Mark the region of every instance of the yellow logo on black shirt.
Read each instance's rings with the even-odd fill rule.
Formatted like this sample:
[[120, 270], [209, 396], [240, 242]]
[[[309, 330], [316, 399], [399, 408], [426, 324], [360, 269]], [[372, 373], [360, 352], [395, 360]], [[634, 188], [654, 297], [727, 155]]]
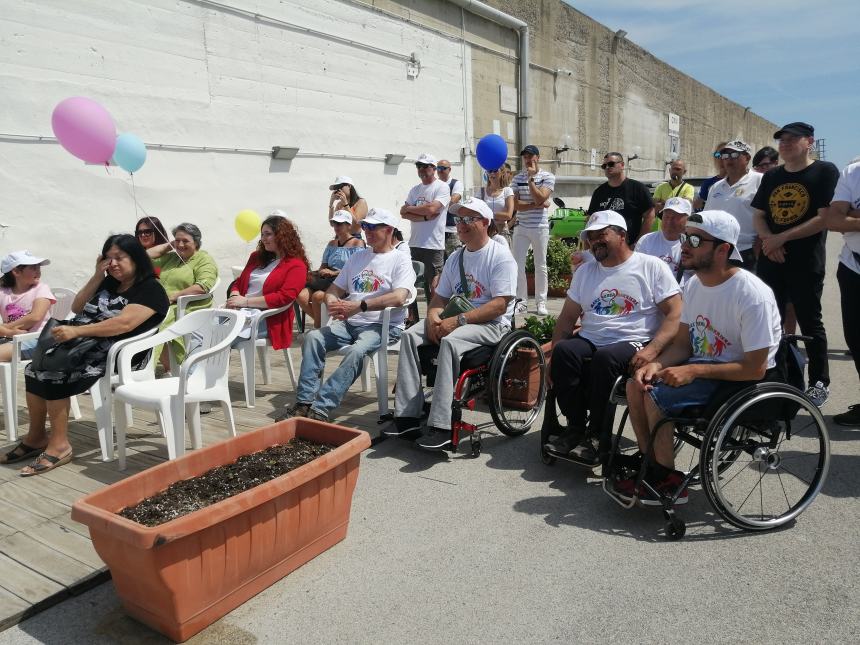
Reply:
[[806, 213], [810, 204], [810, 196], [806, 187], [799, 183], [787, 183], [779, 186], [772, 191], [769, 200], [771, 216], [776, 225], [791, 225], [799, 221]]

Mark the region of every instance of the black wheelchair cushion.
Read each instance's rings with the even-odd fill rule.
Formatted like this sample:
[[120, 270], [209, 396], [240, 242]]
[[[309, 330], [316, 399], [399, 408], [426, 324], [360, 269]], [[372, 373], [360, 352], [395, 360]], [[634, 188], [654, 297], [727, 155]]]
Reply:
[[[421, 373], [425, 375], [428, 388], [435, 384], [436, 368], [436, 360], [438, 356], [439, 346], [434, 344], [426, 344], [418, 347], [419, 360]], [[463, 354], [460, 365], [461, 372], [468, 369], [472, 369], [489, 364], [495, 350], [495, 346], [479, 346]]]
[[481, 346], [474, 349], [470, 350], [463, 354], [460, 361], [461, 372], [469, 369], [473, 369], [484, 365], [488, 365], [492, 357], [495, 350], [495, 346]]

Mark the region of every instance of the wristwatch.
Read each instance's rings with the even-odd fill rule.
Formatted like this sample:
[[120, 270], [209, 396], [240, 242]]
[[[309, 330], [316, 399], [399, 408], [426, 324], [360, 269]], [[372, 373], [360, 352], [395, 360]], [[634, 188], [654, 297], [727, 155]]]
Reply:
[[366, 300], [362, 300], [360, 304], [360, 310], [365, 313], [368, 309], [368, 305]]
[[457, 315], [457, 320], [458, 326], [463, 326], [468, 324], [465, 314], [462, 313]]

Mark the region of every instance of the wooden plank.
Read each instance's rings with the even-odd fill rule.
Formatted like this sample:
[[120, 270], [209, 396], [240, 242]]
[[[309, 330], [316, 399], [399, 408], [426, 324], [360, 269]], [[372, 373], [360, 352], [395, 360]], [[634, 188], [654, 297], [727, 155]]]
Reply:
[[87, 566], [87, 574], [92, 570], [100, 570], [106, 566], [98, 556], [89, 539], [70, 529], [52, 520], [24, 532], [27, 537]]
[[51, 500], [68, 507], [70, 507], [82, 496], [81, 492], [53, 481], [41, 475], [32, 477], [24, 484], [25, 478], [20, 479], [12, 485], [19, 487], [22, 485], [26, 485], [27, 490], [40, 496], [45, 499]]
[[13, 505], [46, 519], [52, 518], [62, 514], [68, 510], [68, 506], [43, 497], [32, 490], [32, 482], [28, 482], [28, 478], [20, 478], [20, 481], [0, 483], [0, 498]]
[[0, 629], [6, 621], [17, 616], [29, 608], [31, 604], [10, 591], [0, 587]]
[[34, 534], [38, 534], [42, 530], [38, 527], [25, 534], [20, 532], [0, 539], [0, 553], [33, 570], [38, 572], [45, 577], [66, 587], [72, 586], [77, 582], [91, 574], [97, 568], [85, 564], [65, 554], [60, 552], [40, 541], [33, 539]]
[[4, 571], [0, 582], [0, 586], [15, 595], [32, 604], [39, 602], [54, 594], [64, 591], [64, 587], [58, 583], [23, 565], [5, 555], [0, 552], [0, 570]]
[[89, 527], [72, 520], [69, 513], [49, 520], [79, 535], [88, 540], [90, 539]]
[[0, 518], [2, 518], [3, 524], [12, 528], [12, 532], [29, 529], [44, 521], [44, 518], [31, 512], [27, 509], [9, 503], [3, 499], [0, 499]]

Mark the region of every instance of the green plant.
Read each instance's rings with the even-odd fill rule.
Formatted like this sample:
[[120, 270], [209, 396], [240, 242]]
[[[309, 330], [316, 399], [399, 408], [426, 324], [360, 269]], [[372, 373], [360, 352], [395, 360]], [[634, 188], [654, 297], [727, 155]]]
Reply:
[[[550, 238], [547, 249], [547, 265], [549, 288], [556, 289], [563, 289], [568, 287], [571, 273], [571, 247], [559, 238]], [[533, 274], [535, 270], [533, 254], [532, 248], [527, 253], [525, 268], [526, 273]]]
[[542, 343], [550, 342], [556, 322], [556, 316], [549, 315], [541, 319], [535, 316], [529, 316], [525, 318], [523, 327], [533, 335]]

